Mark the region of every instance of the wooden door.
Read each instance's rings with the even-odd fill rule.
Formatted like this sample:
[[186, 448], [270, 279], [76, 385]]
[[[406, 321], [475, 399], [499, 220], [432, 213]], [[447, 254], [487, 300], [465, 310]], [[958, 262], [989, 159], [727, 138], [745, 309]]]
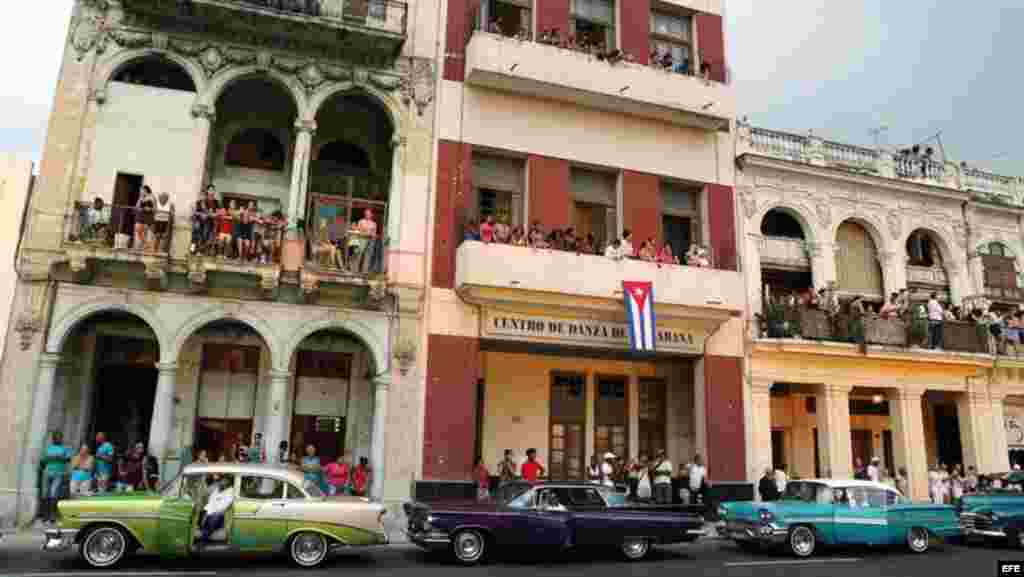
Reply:
[[553, 374], [551, 380], [548, 475], [551, 480], [583, 480], [586, 472], [584, 457], [585, 448], [584, 439], [584, 431], [586, 419], [586, 385], [585, 376], [578, 374]]
[[639, 454], [652, 459], [658, 450], [666, 448], [666, 432], [665, 423], [667, 418], [666, 385], [664, 380], [658, 379], [641, 379], [639, 383], [639, 448]]
[[883, 430], [883, 443], [884, 463], [886, 468], [890, 475], [894, 476], [896, 472], [895, 469], [894, 450], [893, 445], [893, 435], [891, 430]]
[[785, 431], [780, 429], [773, 429], [771, 432], [772, 454], [772, 464], [773, 468], [778, 469], [784, 468], [787, 464], [785, 446]]
[[600, 455], [610, 452], [623, 459], [628, 461], [628, 381], [626, 377], [619, 377], [597, 376], [597, 393], [595, 401], [595, 451]]
[[837, 262], [838, 283], [840, 290], [861, 294], [872, 295], [883, 295], [883, 281], [880, 264], [877, 257], [877, 249], [871, 237], [863, 227], [853, 222], [844, 222], [837, 231], [837, 243], [840, 252]]
[[323, 351], [299, 350], [296, 360], [296, 375], [293, 408], [293, 436], [301, 433], [303, 446], [294, 447], [304, 455], [305, 445], [313, 444], [322, 463], [335, 460], [345, 452], [345, 438], [349, 404], [349, 389], [351, 374], [352, 356], [347, 353]]
[[117, 173], [116, 177], [111, 218], [111, 226], [115, 232], [132, 235], [134, 224], [132, 209], [138, 201], [140, 192], [144, 179], [143, 175], [121, 173]]
[[865, 467], [868, 465], [873, 455], [872, 432], [869, 430], [851, 430], [851, 442], [852, 456], [854, 463], [859, 459]]
[[815, 478], [821, 478], [821, 469], [820, 452], [818, 434], [818, 429], [814, 427], [813, 431], [814, 447], [814, 474]]

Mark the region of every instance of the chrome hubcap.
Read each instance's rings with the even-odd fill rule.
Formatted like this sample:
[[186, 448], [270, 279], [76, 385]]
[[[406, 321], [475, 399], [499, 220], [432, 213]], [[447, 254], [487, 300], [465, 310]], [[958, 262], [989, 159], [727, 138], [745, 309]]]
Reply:
[[120, 531], [110, 528], [103, 528], [95, 531], [90, 534], [85, 545], [86, 556], [91, 564], [98, 566], [106, 566], [115, 563], [122, 555], [125, 548], [124, 538]]
[[796, 529], [795, 529], [791, 537], [791, 544], [793, 549], [798, 555], [803, 556], [809, 555], [813, 551], [814, 545], [814, 537], [810, 530], [806, 528], [801, 527]]
[[927, 549], [928, 545], [928, 534], [922, 529], [916, 528], [911, 530], [910, 539], [910, 545], [913, 550], [920, 551]]
[[293, 555], [297, 562], [302, 565], [313, 565], [318, 563], [322, 560], [326, 553], [326, 544], [322, 536], [310, 533], [304, 533], [297, 536], [293, 542], [292, 547]]
[[458, 535], [456, 539], [455, 548], [457, 554], [461, 560], [468, 561], [473, 561], [479, 558], [483, 550], [483, 542], [481, 537], [475, 532], [463, 532]]
[[626, 555], [631, 558], [639, 558], [646, 554], [648, 547], [648, 543], [643, 540], [632, 540], [627, 542], [623, 545], [623, 549]]

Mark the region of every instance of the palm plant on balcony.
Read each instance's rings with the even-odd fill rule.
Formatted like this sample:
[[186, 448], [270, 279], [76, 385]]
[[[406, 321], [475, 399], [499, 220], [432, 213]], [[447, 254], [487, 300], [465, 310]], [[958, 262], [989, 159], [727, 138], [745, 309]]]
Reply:
[[762, 317], [767, 326], [767, 334], [769, 338], [784, 338], [788, 335], [786, 329], [785, 306], [781, 303], [775, 302], [770, 299], [766, 301]]
[[915, 306], [912, 310], [910, 322], [910, 342], [911, 346], [925, 346], [928, 336], [928, 323], [926, 309], [920, 304]]

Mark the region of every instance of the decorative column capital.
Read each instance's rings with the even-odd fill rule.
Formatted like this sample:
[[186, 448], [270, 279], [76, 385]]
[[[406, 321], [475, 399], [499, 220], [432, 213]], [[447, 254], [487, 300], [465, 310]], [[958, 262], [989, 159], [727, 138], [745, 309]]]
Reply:
[[313, 135], [317, 129], [317, 124], [315, 121], [307, 120], [297, 120], [294, 125], [294, 126], [298, 133], [302, 134], [306, 134]]
[[156, 368], [157, 368], [160, 375], [168, 374], [173, 375], [177, 373], [178, 368], [178, 364], [174, 362], [165, 363], [161, 362], [156, 364]]
[[205, 104], [196, 104], [191, 109], [191, 113], [193, 117], [198, 119], [201, 118], [212, 121], [215, 117], [215, 110], [214, 106]]
[[406, 147], [409, 139], [405, 136], [399, 135], [395, 135], [392, 139], [390, 143], [393, 150], [395, 150]]
[[56, 368], [60, 363], [62, 359], [61, 355], [57, 353], [44, 352], [39, 357], [39, 363], [41, 368]]
[[762, 394], [769, 395], [775, 382], [775, 380], [771, 378], [756, 377], [752, 377], [750, 383], [750, 387], [752, 394]]
[[374, 388], [378, 391], [387, 391], [391, 384], [391, 377], [389, 373], [384, 375], [378, 376], [373, 379]]
[[88, 97], [88, 102], [94, 102], [98, 105], [102, 105], [106, 102], [107, 98], [107, 90], [104, 88], [100, 88], [90, 91]]
[[272, 380], [287, 380], [291, 378], [293, 374], [289, 371], [285, 370], [271, 369], [268, 374]]

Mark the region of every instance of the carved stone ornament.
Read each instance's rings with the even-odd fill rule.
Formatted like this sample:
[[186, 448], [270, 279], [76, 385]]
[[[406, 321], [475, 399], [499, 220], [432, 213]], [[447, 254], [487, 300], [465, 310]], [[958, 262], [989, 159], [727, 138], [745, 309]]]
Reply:
[[402, 95], [403, 104], [415, 106], [418, 115], [422, 116], [425, 108], [432, 103], [434, 96], [434, 77], [432, 64], [426, 60], [417, 60], [413, 58], [400, 59], [396, 64], [396, 68], [401, 74], [400, 78], [399, 89]]
[[821, 227], [825, 229], [829, 229], [831, 225], [831, 209], [827, 203], [823, 202], [819, 202], [815, 207], [815, 213]]
[[408, 374], [415, 362], [416, 356], [416, 348], [412, 341], [402, 341], [395, 346], [394, 357], [398, 364], [400, 372], [403, 376]]
[[968, 228], [963, 222], [956, 222], [953, 226], [954, 239], [962, 250], [967, 248], [968, 242]]
[[892, 236], [893, 240], [899, 240], [902, 231], [901, 220], [899, 214], [895, 212], [892, 212], [887, 215], [887, 224], [889, 228], [889, 231]]
[[[123, 29], [110, 29], [108, 32], [109, 39], [122, 48], [132, 49], [155, 45], [153, 34], [148, 32], [135, 31]], [[164, 45], [166, 45], [166, 37], [165, 38]]]
[[19, 343], [22, 351], [27, 351], [31, 346], [36, 334], [42, 330], [42, 318], [38, 315], [34, 315], [30, 313], [23, 313], [18, 319], [15, 326], [15, 330], [19, 335], [20, 339]]
[[370, 74], [368, 80], [370, 84], [382, 90], [389, 91], [395, 90], [401, 87], [402, 81], [400, 77], [381, 74]]
[[105, 43], [106, 20], [102, 15], [91, 11], [83, 11], [83, 14], [74, 25], [74, 29], [71, 35], [71, 43], [76, 52], [78, 61], [82, 60], [93, 48], [99, 48], [99, 52], [103, 51], [102, 47]]
[[226, 63], [224, 58], [219, 49], [211, 46], [202, 51], [199, 60], [205, 70], [211, 75], [222, 68]]

